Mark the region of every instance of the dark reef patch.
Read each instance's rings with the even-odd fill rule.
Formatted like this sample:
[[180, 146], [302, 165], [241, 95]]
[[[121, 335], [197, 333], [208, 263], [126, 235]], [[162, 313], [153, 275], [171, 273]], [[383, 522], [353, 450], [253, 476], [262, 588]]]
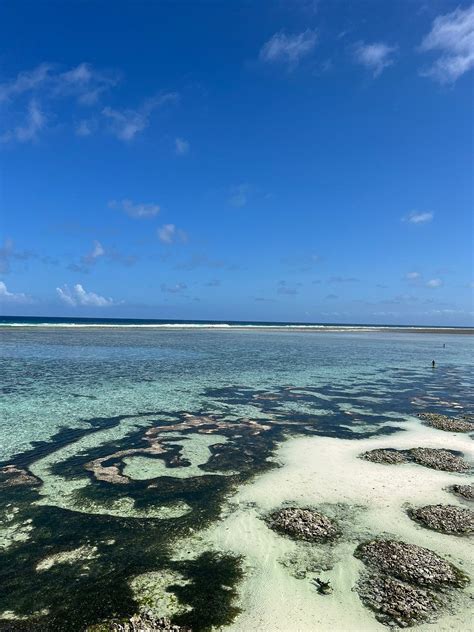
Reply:
[[267, 518], [267, 523], [270, 528], [280, 533], [295, 539], [322, 542], [333, 540], [340, 535], [339, 527], [328, 517], [322, 513], [311, 508], [289, 507], [285, 507], [271, 513]]
[[429, 549], [397, 540], [379, 539], [361, 543], [355, 550], [354, 555], [363, 561], [367, 568], [356, 585], [356, 589], [362, 602], [376, 613], [376, 618], [382, 623], [391, 627], [397, 626], [408, 627], [425, 621], [434, 622], [440, 613], [456, 596], [456, 589], [464, 588], [470, 581], [469, 577], [458, 568], [445, 560]]
[[422, 507], [408, 510], [408, 514], [411, 518], [425, 527], [442, 533], [456, 535], [470, 535], [474, 533], [474, 512], [467, 508], [450, 505], [429, 505]]
[[469, 583], [469, 578], [459, 569], [430, 550], [420, 546], [394, 540], [379, 539], [361, 543], [355, 551], [355, 556], [361, 559], [366, 564], [403, 581], [421, 586], [432, 587], [441, 587], [446, 586], [463, 587]]
[[474, 432], [474, 422], [470, 416], [464, 415], [465, 416], [455, 418], [437, 413], [431, 413], [419, 413], [418, 417], [424, 421], [429, 426], [440, 430], [452, 432]]
[[474, 500], [474, 484], [467, 484], [463, 485], [459, 484], [456, 484], [449, 487], [448, 490], [452, 493], [465, 500]]
[[387, 575], [377, 575], [375, 576], [365, 576], [358, 582], [357, 591], [363, 603], [376, 613], [376, 619], [382, 623], [391, 627], [399, 626], [403, 628], [419, 624], [425, 621], [430, 621], [438, 611], [440, 603], [433, 592], [406, 583]]
[[472, 467], [463, 458], [462, 453], [456, 451], [436, 448], [417, 447], [409, 449], [401, 450], [390, 448], [374, 449], [361, 454], [358, 457], [372, 462], [392, 465], [413, 462], [426, 467], [437, 470], [462, 473], [468, 472]]

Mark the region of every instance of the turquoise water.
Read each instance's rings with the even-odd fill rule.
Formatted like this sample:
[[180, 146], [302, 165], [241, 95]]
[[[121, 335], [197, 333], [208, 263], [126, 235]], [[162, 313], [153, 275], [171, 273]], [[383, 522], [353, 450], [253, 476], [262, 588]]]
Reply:
[[[396, 391], [398, 379], [403, 381], [403, 373], [428, 384], [434, 383], [448, 370], [459, 371], [465, 380], [469, 379], [474, 347], [474, 340], [469, 336], [402, 334], [326, 334], [196, 331], [122, 330], [40, 330], [0, 331], [2, 347], [2, 410], [0, 430], [0, 458], [5, 459], [28, 447], [32, 441], [47, 440], [61, 427], [78, 427], [87, 419], [160, 410], [197, 410], [204, 406], [223, 410], [227, 407], [220, 401], [209, 401], [205, 389], [234, 385], [267, 388], [278, 385], [353, 387], [385, 391], [384, 383], [392, 379]], [[430, 370], [432, 358], [438, 361], [437, 373]], [[347, 403], [353, 403], [348, 392]]]
[[[6, 621], [30, 619], [29, 627], [14, 629], [77, 630], [108, 617], [131, 615], [137, 608], [129, 585], [133, 578], [145, 572], [182, 573], [192, 586], [180, 596], [186, 606], [180, 620], [200, 629], [232, 620], [231, 594], [223, 591], [213, 621], [204, 621], [200, 604], [206, 596], [205, 583], [217, 573], [237, 581], [239, 560], [216, 557], [212, 551], [185, 566], [174, 561], [171, 551], [191, 529], [199, 530], [218, 518], [222, 503], [232, 489], [271, 466], [269, 459], [276, 445], [290, 435], [309, 434], [356, 438], [394, 431], [393, 423], [408, 420], [423, 409], [453, 414], [474, 411], [473, 337], [464, 335], [391, 333], [387, 332], [323, 333], [216, 330], [167, 330], [143, 328], [1, 328], [1, 371], [0, 466], [14, 466], [36, 477], [34, 484], [2, 485], [0, 527], [0, 630], [12, 629]], [[49, 565], [42, 560], [66, 550], [88, 551], [88, 559]], [[90, 606], [86, 613], [81, 605], [86, 598]]]

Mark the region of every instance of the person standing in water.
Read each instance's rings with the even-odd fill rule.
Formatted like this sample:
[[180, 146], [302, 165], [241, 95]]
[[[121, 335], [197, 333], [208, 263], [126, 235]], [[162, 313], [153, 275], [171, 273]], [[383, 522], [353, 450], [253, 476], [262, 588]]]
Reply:
[[432, 360], [432, 368], [435, 368], [436, 365], [435, 360]]

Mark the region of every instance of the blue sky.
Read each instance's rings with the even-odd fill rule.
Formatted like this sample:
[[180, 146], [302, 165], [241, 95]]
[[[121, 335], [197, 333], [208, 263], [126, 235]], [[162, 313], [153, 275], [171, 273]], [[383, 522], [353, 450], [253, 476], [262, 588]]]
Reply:
[[254, 2], [30, 2], [5, 0], [1, 5], [0, 104], [1, 217], [0, 298], [4, 314], [462, 325], [473, 324], [473, 129], [474, 7], [469, 3], [432, 0], [343, 2], [339, 0]]

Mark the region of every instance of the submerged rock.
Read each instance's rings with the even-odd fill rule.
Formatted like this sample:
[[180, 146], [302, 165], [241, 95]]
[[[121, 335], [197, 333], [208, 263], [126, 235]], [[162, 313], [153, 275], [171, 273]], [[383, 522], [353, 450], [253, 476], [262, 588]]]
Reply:
[[27, 470], [23, 468], [19, 468], [13, 465], [7, 465], [0, 468], [0, 488], [19, 486], [29, 486], [38, 485], [42, 482]]
[[468, 535], [474, 533], [474, 512], [467, 508], [450, 505], [429, 505], [415, 509], [411, 509], [408, 513], [410, 517], [430, 529], [448, 534], [461, 535]]
[[359, 545], [354, 554], [367, 565], [378, 568], [381, 572], [415, 585], [433, 587], [450, 586], [461, 587], [467, 585], [470, 580], [462, 571], [442, 558], [432, 551], [423, 547], [399, 541], [382, 539], [369, 541]]
[[322, 541], [331, 540], [337, 537], [340, 533], [336, 525], [325, 515], [312, 509], [304, 508], [292, 507], [281, 509], [272, 513], [268, 519], [269, 526], [273, 529], [296, 539], [312, 541]]
[[454, 494], [459, 496], [467, 500], [474, 500], [474, 485], [470, 484], [463, 485], [455, 484], [448, 488], [448, 491], [450, 491]]
[[387, 575], [363, 578], [357, 585], [357, 591], [364, 605], [375, 611], [377, 620], [384, 624], [392, 626], [408, 627], [423, 622], [433, 616], [438, 608], [438, 600], [431, 592], [421, 588], [415, 587]]
[[121, 621], [113, 620], [94, 625], [88, 627], [86, 632], [192, 632], [191, 628], [172, 624], [170, 620], [166, 618], [156, 618], [148, 614], [135, 614], [130, 619]]
[[402, 451], [390, 448], [386, 448], [384, 449], [375, 449], [364, 453], [360, 455], [360, 458], [376, 463], [391, 464], [407, 463], [409, 460], [406, 455], [404, 451]]
[[419, 413], [418, 417], [424, 421], [427, 425], [444, 431], [459, 432], [470, 432], [474, 431], [474, 422], [468, 417], [461, 417], [454, 418], [444, 415], [436, 413]]
[[456, 472], [464, 472], [469, 470], [470, 466], [462, 457], [452, 453], [451, 451], [443, 449], [427, 448], [419, 448], [410, 449], [410, 454], [415, 462], [426, 467], [438, 470]]
[[323, 595], [331, 594], [333, 591], [332, 587], [329, 581], [324, 581], [319, 578], [315, 578], [314, 580], [314, 584], [316, 585], [318, 593], [322, 594]]

